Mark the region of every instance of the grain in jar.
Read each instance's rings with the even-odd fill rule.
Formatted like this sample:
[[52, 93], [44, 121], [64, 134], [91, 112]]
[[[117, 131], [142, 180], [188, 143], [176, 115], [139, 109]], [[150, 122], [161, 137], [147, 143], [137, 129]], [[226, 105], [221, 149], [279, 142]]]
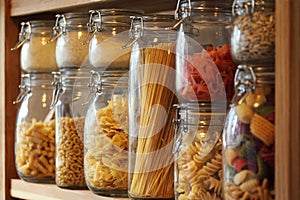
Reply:
[[233, 27], [231, 40], [232, 50], [232, 55], [235, 61], [240, 64], [249, 64], [255, 65], [264, 64], [270, 64], [274, 63], [275, 57], [275, 4], [274, 0], [235, 0], [232, 6], [233, 16]]
[[56, 43], [47, 44], [47, 41], [51, 38], [52, 28], [54, 21], [50, 20], [31, 20], [33, 21], [21, 22], [21, 29], [19, 35], [19, 42], [10, 50], [15, 50], [21, 47], [20, 61], [21, 65], [21, 69], [25, 72], [29, 73], [30, 72], [49, 72], [57, 70], [57, 65], [55, 57], [55, 49]]
[[87, 30], [86, 23], [87, 25], [89, 15], [88, 12], [77, 12], [73, 13], [56, 14], [56, 23], [53, 29], [53, 35], [49, 43], [56, 41], [56, 61], [59, 68], [72, 68], [87, 67], [90, 65], [88, 59], [88, 45], [83, 45], [84, 40], [87, 36]]
[[101, 9], [99, 10], [94, 10], [90, 11], [90, 21], [88, 25], [91, 38], [89, 46], [89, 60], [92, 65], [93, 66], [102, 70], [114, 70], [127, 69], [128, 71], [129, 66], [130, 52], [131, 48], [121, 48], [128, 40], [128, 36], [131, 22], [130, 16], [141, 15], [143, 12], [138, 10], [120, 9]]

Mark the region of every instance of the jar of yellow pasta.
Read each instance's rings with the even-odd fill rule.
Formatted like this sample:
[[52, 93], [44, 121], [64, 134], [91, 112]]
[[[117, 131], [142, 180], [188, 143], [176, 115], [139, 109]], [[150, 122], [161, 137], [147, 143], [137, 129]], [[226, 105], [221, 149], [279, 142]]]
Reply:
[[54, 21], [52, 20], [30, 20], [32, 21], [22, 22], [21, 25], [21, 29], [19, 35], [19, 42], [10, 50], [15, 50], [21, 47], [20, 60], [21, 68], [24, 72], [28, 73], [37, 72], [49, 72], [57, 70], [57, 65], [55, 57], [55, 52], [56, 42], [50, 43], [52, 44], [47, 44], [47, 41], [51, 38], [52, 28]]
[[52, 96], [52, 85], [53, 75], [50, 73], [33, 73], [31, 74], [22, 74], [21, 78], [20, 91], [19, 95], [13, 103], [20, 103], [16, 119], [15, 138], [15, 163], [17, 172], [20, 178], [28, 182], [43, 183], [54, 183], [55, 173], [55, 129], [54, 110], [49, 110]]
[[274, 67], [250, 67], [242, 64], [237, 70], [235, 83], [236, 95], [233, 100], [233, 104], [228, 114], [224, 128], [223, 143], [224, 179], [224, 197], [226, 200], [235, 199], [275, 199], [274, 170], [275, 125], [274, 80]]
[[55, 50], [56, 57], [56, 61], [59, 68], [71, 68], [78, 67], [76, 68], [85, 67], [89, 67], [88, 52], [89, 46], [83, 44], [87, 36], [87, 29], [86, 25], [88, 21], [89, 16], [88, 12], [76, 12], [72, 13], [56, 14], [56, 22], [53, 28], [53, 34], [51, 38], [48, 43], [56, 42], [56, 52]]
[[55, 106], [56, 119], [56, 185], [61, 188], [72, 189], [87, 189], [84, 176], [84, 166], [83, 161], [84, 157], [83, 133], [84, 129], [84, 123], [86, 114], [87, 106], [86, 102], [89, 91], [87, 86], [89, 82], [90, 68], [85, 68], [72, 68], [62, 69], [57, 73], [55, 73], [53, 99], [52, 106]]
[[91, 191], [99, 195], [124, 197], [128, 196], [127, 188], [128, 186], [128, 100], [127, 96], [128, 80], [127, 70], [116, 70], [118, 71], [93, 72], [91, 76], [91, 84], [90, 85], [93, 91], [97, 92], [87, 112], [87, 116], [85, 121], [84, 140], [85, 151], [84, 158], [84, 167], [86, 183]]
[[172, 144], [174, 137], [173, 122], [173, 104], [177, 104], [177, 99], [175, 89], [175, 44], [177, 32], [171, 28], [177, 23], [173, 15], [148, 15], [150, 16], [133, 17], [132, 22], [131, 37], [132, 51], [130, 63], [129, 92], [129, 186], [129, 196], [133, 199], [174, 199], [174, 170], [172, 148]]
[[210, 199], [219, 200], [223, 199], [222, 182], [223, 184], [222, 161], [222, 133], [226, 110], [226, 103], [222, 104], [221, 102], [215, 103], [210, 103], [206, 102], [201, 104], [195, 103], [191, 103], [176, 105], [177, 109], [177, 116], [174, 121], [175, 127], [175, 137], [173, 149], [175, 156], [175, 199], [182, 200], [191, 200], [195, 199], [204, 200]]
[[90, 10], [90, 19], [88, 25], [89, 36], [87, 42], [89, 42], [89, 60], [92, 66], [102, 70], [111, 69], [115, 70], [126, 69], [128, 70], [129, 66], [130, 52], [130, 48], [121, 48], [128, 40], [128, 32], [130, 28], [131, 16], [140, 15], [144, 12], [138, 10], [122, 9], [101, 9], [97, 10]]

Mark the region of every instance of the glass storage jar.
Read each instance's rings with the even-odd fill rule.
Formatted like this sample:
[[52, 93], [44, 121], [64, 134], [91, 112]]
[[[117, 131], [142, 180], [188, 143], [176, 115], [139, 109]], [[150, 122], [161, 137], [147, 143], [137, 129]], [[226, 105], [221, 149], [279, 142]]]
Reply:
[[55, 106], [56, 119], [56, 185], [61, 188], [72, 189], [87, 189], [84, 174], [84, 145], [83, 141], [84, 123], [87, 109], [86, 98], [88, 96], [89, 92], [87, 88], [89, 81], [90, 68], [73, 68], [61, 69], [60, 72], [55, 74], [54, 83], [55, 88], [53, 94], [53, 101], [52, 106]]
[[226, 104], [202, 103], [188, 103], [186, 104], [176, 105], [177, 109], [177, 118], [174, 120], [175, 124], [176, 137], [174, 145], [175, 161], [175, 198], [179, 200], [193, 200], [191, 199], [205, 200], [210, 199], [219, 200], [223, 199], [223, 194], [222, 185], [223, 181], [222, 164], [222, 134], [226, 111]]
[[15, 159], [16, 169], [19, 176], [22, 179], [29, 182], [42, 183], [54, 183], [55, 173], [55, 131], [54, 110], [49, 110], [52, 96], [52, 85], [53, 75], [50, 73], [33, 73], [31, 74], [22, 74], [21, 83], [19, 87], [20, 91], [19, 95], [14, 103], [20, 103], [20, 106], [18, 110], [16, 122], [15, 136]]
[[177, 92], [180, 97], [182, 102], [203, 101], [229, 100], [230, 101], [234, 93], [233, 80], [234, 82], [234, 75], [237, 65], [233, 62], [230, 51], [230, 29], [229, 29], [231, 13], [230, 10], [232, 3], [228, 0], [224, 1], [214, 0], [205, 1], [201, 0], [178, 0], [176, 12], [176, 17], [180, 20], [178, 24], [179, 30], [176, 47], [176, 68], [177, 72], [176, 83], [176, 88]]
[[96, 92], [96, 94], [87, 112], [87, 116], [85, 121], [84, 138], [85, 155], [84, 156], [84, 165], [85, 177], [87, 185], [92, 192], [99, 195], [111, 196], [128, 197], [128, 191], [127, 189], [128, 185], [128, 103], [127, 92], [128, 84], [128, 70], [122, 70], [124, 71], [93, 72], [91, 78], [95, 79], [91, 85]]
[[57, 66], [55, 58], [55, 42], [51, 44], [46, 44], [49, 39], [51, 38], [52, 28], [54, 21], [50, 20], [31, 20], [33, 21], [21, 22], [21, 29], [19, 35], [19, 42], [10, 50], [15, 50], [21, 47], [21, 54], [20, 56], [21, 68], [23, 71], [28, 73], [33, 72], [49, 72], [57, 70]]
[[130, 16], [136, 15], [140, 15], [144, 12], [138, 10], [118, 9], [101, 9], [99, 10], [90, 10], [90, 20], [88, 26], [90, 36], [89, 36], [88, 40], [90, 40], [89, 53], [89, 59], [92, 66], [105, 70], [106, 68], [115, 69], [124, 69], [124, 68], [128, 70], [129, 66], [130, 52], [130, 48], [121, 48], [128, 39], [128, 33], [130, 26], [131, 21]]
[[47, 42], [50, 43], [56, 40], [56, 61], [59, 68], [89, 67], [88, 52], [88, 45], [83, 45], [83, 43], [88, 34], [86, 24], [88, 23], [89, 17], [88, 12], [76, 12], [72, 13], [56, 14], [56, 22], [53, 28], [53, 33], [52, 38]]
[[273, 64], [275, 61], [275, 0], [234, 0], [232, 7], [233, 17], [233, 27], [231, 39], [231, 44], [232, 48], [231, 50], [233, 58], [236, 63], [243, 64]]
[[274, 157], [275, 127], [274, 76], [274, 68], [270, 67], [251, 67], [244, 65], [240, 65], [236, 75], [235, 85], [237, 94], [233, 100], [233, 104], [227, 116], [223, 134], [224, 188], [224, 197], [226, 200], [233, 199], [275, 199], [274, 176]]
[[173, 117], [172, 106], [177, 100], [175, 93], [175, 44], [177, 32], [169, 29], [177, 22], [172, 15], [158, 15], [154, 16], [133, 17], [132, 22], [131, 37], [132, 51], [130, 63], [129, 88], [129, 182], [129, 196], [133, 199], [174, 199], [174, 170], [172, 148], [172, 143], [174, 132], [172, 122]]

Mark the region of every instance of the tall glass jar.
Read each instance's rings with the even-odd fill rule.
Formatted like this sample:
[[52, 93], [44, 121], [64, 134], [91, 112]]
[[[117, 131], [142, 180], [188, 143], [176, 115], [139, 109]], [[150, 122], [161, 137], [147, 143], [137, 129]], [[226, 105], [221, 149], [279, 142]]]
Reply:
[[52, 27], [55, 21], [49, 20], [31, 20], [33, 21], [21, 22], [21, 29], [19, 35], [19, 42], [10, 50], [15, 50], [21, 47], [21, 53], [20, 57], [21, 65], [21, 69], [25, 72], [29, 73], [34, 72], [49, 72], [57, 70], [57, 66], [55, 58], [55, 42], [50, 44], [46, 44], [49, 39], [50, 39], [52, 31]]
[[121, 48], [128, 40], [128, 32], [130, 28], [131, 21], [130, 16], [136, 15], [140, 15], [144, 12], [138, 10], [118, 9], [102, 9], [98, 10], [94, 10], [90, 11], [90, 20], [88, 24], [90, 44], [89, 47], [89, 58], [91, 65], [100, 69], [104, 70], [108, 68], [112, 70], [124, 69], [124, 68], [128, 70], [129, 66], [130, 52], [130, 48]]
[[244, 65], [240, 65], [236, 75], [235, 85], [237, 94], [233, 100], [233, 104], [228, 114], [225, 125], [223, 134], [224, 188], [224, 196], [226, 200], [233, 199], [275, 199], [274, 170], [275, 124], [274, 79], [274, 68], [270, 67], [251, 67]]
[[179, 200], [193, 200], [191, 199], [205, 200], [210, 199], [219, 200], [223, 199], [223, 194], [222, 185], [223, 181], [222, 164], [222, 134], [226, 111], [226, 105], [209, 103], [204, 103], [200, 104], [196, 103], [189, 103], [185, 104], [177, 105], [178, 116], [175, 122], [176, 139], [174, 144], [175, 162], [175, 197]]
[[214, 0], [204, 1], [206, 0], [178, 0], [176, 15], [179, 20], [179, 30], [176, 47], [176, 68], [177, 72], [176, 83], [176, 88], [177, 92], [181, 98], [181, 102], [202, 101], [210, 101], [231, 100], [234, 93], [233, 83], [234, 79], [234, 74], [237, 67], [232, 60], [230, 50], [230, 30], [228, 27], [230, 24], [231, 11], [230, 13], [231, 3], [229, 0], [224, 1]]
[[93, 72], [92, 77], [94, 84], [92, 84], [96, 93], [96, 95], [91, 103], [87, 112], [87, 116], [85, 121], [84, 138], [85, 153], [84, 158], [84, 164], [85, 178], [88, 186], [91, 191], [99, 195], [111, 196], [128, 197], [128, 191], [127, 189], [128, 185], [128, 97], [127, 99], [128, 77], [127, 70], [122, 70], [124, 71]]
[[130, 64], [129, 87], [129, 131], [130, 135], [129, 140], [129, 196], [133, 199], [174, 199], [174, 170], [172, 148], [172, 143], [174, 136], [174, 132], [172, 122], [173, 117], [172, 105], [177, 102], [177, 98], [175, 94], [175, 44], [177, 32], [169, 29], [176, 23], [174, 16], [165, 15], [134, 17], [132, 21], [131, 39], [133, 44]]
[[86, 186], [84, 174], [84, 147], [83, 143], [84, 123], [87, 109], [86, 98], [90, 92], [87, 88], [89, 81], [90, 68], [68, 68], [64, 70], [60, 70], [60, 72], [55, 75], [54, 84], [55, 88], [53, 98], [53, 107], [55, 104], [56, 122], [56, 185], [59, 187], [69, 189], [86, 189]]
[[53, 33], [52, 38], [47, 42], [50, 43], [56, 40], [56, 60], [59, 68], [72, 68], [87, 67], [89, 66], [88, 53], [88, 45], [83, 45], [84, 41], [87, 36], [87, 29], [86, 25], [88, 22], [89, 16], [88, 12], [76, 12], [72, 13], [56, 14], [56, 22], [53, 28]]
[[15, 134], [15, 161], [17, 172], [20, 178], [28, 182], [43, 183], [54, 183], [55, 173], [55, 131], [54, 110], [49, 110], [52, 96], [52, 85], [53, 75], [50, 73], [35, 73], [31, 74], [22, 74], [22, 76], [19, 95], [14, 103], [21, 103], [17, 114]]
[[235, 61], [240, 64], [249, 64], [247, 63], [256, 64], [273, 64], [275, 61], [275, 0], [234, 0], [232, 7], [233, 17], [233, 28], [231, 40], [232, 50], [231, 48], [232, 55]]

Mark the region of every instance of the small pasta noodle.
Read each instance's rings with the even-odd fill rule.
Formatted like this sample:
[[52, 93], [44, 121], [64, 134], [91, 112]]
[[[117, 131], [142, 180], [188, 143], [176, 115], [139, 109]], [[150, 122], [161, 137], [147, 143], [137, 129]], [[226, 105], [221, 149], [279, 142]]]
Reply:
[[56, 183], [59, 187], [74, 188], [82, 188], [86, 187], [84, 175], [84, 170], [83, 161], [84, 157], [83, 136], [84, 118], [76, 118], [62, 117], [57, 120], [59, 120], [56, 134], [57, 138], [56, 149], [57, 156], [56, 171]]

